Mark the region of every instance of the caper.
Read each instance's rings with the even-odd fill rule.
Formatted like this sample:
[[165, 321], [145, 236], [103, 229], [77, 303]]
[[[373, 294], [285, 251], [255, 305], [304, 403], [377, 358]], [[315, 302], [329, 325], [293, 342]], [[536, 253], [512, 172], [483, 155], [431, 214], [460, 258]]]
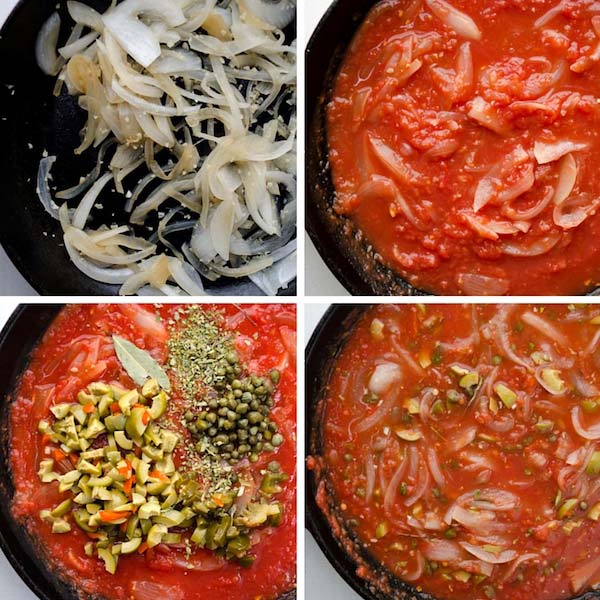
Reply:
[[239, 403], [236, 407], [235, 409], [238, 414], [243, 415], [247, 413], [249, 409], [249, 405], [245, 403]]
[[243, 394], [242, 390], [240, 389], [235, 389], [234, 392], [234, 397], [237, 398], [241, 398]]
[[280, 371], [277, 369], [272, 369], [269, 374], [269, 376], [271, 380], [274, 384], [278, 383], [280, 379]]
[[251, 436], [256, 436], [258, 432], [258, 427], [254, 426], [252, 426], [249, 430]]
[[271, 443], [276, 447], [280, 446], [283, 442], [284, 441], [283, 437], [280, 433], [276, 433], [272, 438]]
[[226, 415], [228, 420], [233, 421], [237, 420], [239, 418], [237, 413], [231, 410], [228, 410]]
[[260, 413], [256, 411], [253, 411], [248, 414], [248, 419], [251, 424], [256, 424], [262, 421], [263, 417]]
[[252, 453], [249, 457], [250, 462], [254, 463], [258, 461], [258, 456], [256, 453]]
[[240, 390], [242, 385], [240, 380], [238, 379], [234, 379], [231, 384], [232, 389], [236, 390]]
[[192, 421], [194, 418], [194, 414], [190, 410], [186, 411], [184, 415], [184, 419], [187, 421]]
[[250, 403], [250, 405], [251, 409], [255, 411], [259, 409], [260, 405], [260, 404], [256, 399], [252, 399]]
[[264, 396], [266, 393], [266, 389], [262, 384], [255, 389], [255, 394], [259, 396]]
[[228, 420], [225, 420], [223, 424], [223, 428], [226, 430], [230, 430], [233, 429], [234, 426], [232, 422]]
[[223, 407], [227, 406], [228, 402], [228, 398], [224, 397], [223, 397], [218, 400], [218, 405], [219, 407]]
[[226, 359], [228, 363], [232, 364], [232, 365], [237, 363], [239, 359], [238, 356], [237, 352], [233, 351], [229, 351], [225, 356], [225, 360]]
[[268, 452], [272, 452], [274, 451], [274, 447], [271, 443], [267, 442], [266, 444], [265, 442], [263, 449]]
[[218, 434], [214, 439], [214, 444], [216, 445], [220, 445], [227, 444], [229, 441], [228, 436], [224, 434]]
[[217, 428], [213, 426], [208, 429], [207, 432], [210, 437], [213, 437], [217, 435]]
[[251, 393], [246, 391], [245, 393], [244, 391], [241, 398], [242, 402], [247, 403], [251, 402], [253, 399], [252, 395]]
[[237, 434], [238, 438], [238, 439], [243, 440], [248, 439], [248, 433], [246, 430], [242, 429], [240, 429]]
[[238, 403], [233, 397], [231, 400], [229, 400], [227, 405], [229, 409], [233, 410], [237, 407]]
[[273, 461], [269, 462], [268, 467], [267, 467], [270, 472], [275, 473], [279, 472], [281, 469], [280, 464], [276, 461]]
[[217, 421], [217, 415], [214, 413], [208, 413], [206, 417], [206, 421], [213, 424]]
[[238, 424], [239, 424], [240, 428], [245, 429], [248, 427], [249, 423], [247, 418], [243, 418], [245, 419], [241, 419]]

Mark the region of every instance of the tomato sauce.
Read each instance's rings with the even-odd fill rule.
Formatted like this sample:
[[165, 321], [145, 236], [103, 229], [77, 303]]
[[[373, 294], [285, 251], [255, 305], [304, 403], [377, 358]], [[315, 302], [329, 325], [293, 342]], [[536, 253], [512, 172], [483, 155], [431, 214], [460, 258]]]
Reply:
[[600, 182], [598, 173], [600, 112], [600, 10], [593, 0], [386, 0], [377, 4], [362, 24], [343, 60], [328, 110], [328, 136], [337, 212], [351, 218], [389, 267], [420, 289], [439, 294], [496, 295], [583, 294], [600, 283]]
[[[275, 528], [262, 528], [252, 550], [257, 559], [249, 569], [227, 561], [208, 551], [196, 548], [188, 559], [183, 550], [161, 544], [141, 554], [121, 556], [116, 574], [109, 576], [99, 558], [85, 556], [84, 545], [89, 540], [84, 532], [76, 527], [67, 534], [53, 534], [50, 525], [39, 517], [40, 510], [56, 505], [67, 496], [58, 492], [57, 484], [42, 484], [37, 475], [39, 461], [44, 458], [44, 442], [37, 430], [38, 421], [49, 416], [49, 407], [60, 401], [74, 402], [78, 392], [93, 381], [118, 382], [125, 386], [135, 385], [120, 365], [111, 340], [113, 334], [126, 338], [161, 361], [166, 359], [167, 324], [181, 307], [177, 305], [146, 306], [145, 305], [76, 305], [64, 307], [33, 352], [16, 392], [11, 411], [11, 464], [15, 495], [12, 508], [14, 516], [25, 525], [41, 554], [63, 580], [72, 582], [82, 595], [122, 600], [232, 598], [241, 600], [274, 599], [295, 587], [296, 519], [295, 497], [296, 481], [296, 404], [295, 400], [296, 322], [295, 306], [282, 305], [255, 305], [236, 307], [232, 305], [202, 305], [208, 310], [216, 310], [222, 314], [225, 328], [237, 333], [236, 347], [242, 361], [257, 373], [278, 368], [282, 376], [276, 388], [271, 416], [286, 440], [275, 453], [263, 453], [252, 468], [259, 472], [275, 457], [289, 476], [278, 499], [284, 508], [282, 524]], [[177, 389], [172, 389], [171, 402], [178, 405]]]
[[[310, 463], [329, 486], [320, 490], [318, 502], [331, 521], [335, 536], [341, 536], [334, 514], [392, 574], [441, 600], [560, 600], [578, 595], [600, 583], [600, 397], [598, 370], [600, 358], [600, 311], [597, 307], [458, 305], [401, 306], [384, 305], [365, 310], [340, 353], [324, 395], [322, 455]], [[357, 571], [379, 585], [364, 565]]]

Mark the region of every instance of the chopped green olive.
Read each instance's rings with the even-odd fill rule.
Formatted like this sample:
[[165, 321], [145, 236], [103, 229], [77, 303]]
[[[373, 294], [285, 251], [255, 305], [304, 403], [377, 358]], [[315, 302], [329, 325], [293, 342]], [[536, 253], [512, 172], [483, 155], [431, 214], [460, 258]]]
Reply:
[[515, 392], [502, 383], [496, 383], [494, 386], [494, 390], [502, 402], [507, 408], [512, 409], [516, 404], [517, 400], [517, 396]]
[[545, 387], [549, 392], [553, 394], [558, 395], [562, 394], [566, 390], [566, 385], [561, 376], [559, 370], [546, 368], [541, 371], [541, 378], [545, 385]]
[[579, 500], [576, 498], [572, 498], [565, 501], [559, 509], [558, 514], [559, 519], [564, 519], [569, 517], [573, 515], [579, 504]]
[[405, 441], [412, 442], [418, 441], [418, 440], [422, 439], [422, 434], [415, 430], [400, 429], [396, 429], [394, 433], [395, 433], [397, 437]]
[[600, 475], [600, 451], [594, 451], [590, 459], [586, 468], [586, 473], [591, 476]]
[[389, 527], [388, 523], [384, 521], [385, 522], [380, 522], [377, 526], [375, 532], [375, 536], [377, 539], [381, 539], [387, 535], [389, 531]]

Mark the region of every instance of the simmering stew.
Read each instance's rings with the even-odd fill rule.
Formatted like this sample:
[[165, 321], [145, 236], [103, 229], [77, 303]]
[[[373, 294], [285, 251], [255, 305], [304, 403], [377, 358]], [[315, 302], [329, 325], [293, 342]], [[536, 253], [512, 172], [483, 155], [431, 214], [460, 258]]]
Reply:
[[377, 4], [362, 24], [343, 61], [328, 110], [328, 137], [338, 213], [351, 218], [388, 265], [414, 285], [432, 293], [480, 295], [582, 293], [600, 283], [600, 182], [598, 178], [600, 111], [600, 4], [592, 0], [386, 0]]
[[[390, 573], [441, 600], [558, 600], [573, 597], [600, 583], [600, 308], [592, 306], [457, 306], [381, 306], [364, 311], [336, 360], [323, 400], [321, 455], [309, 458], [309, 467], [317, 471], [320, 484], [317, 501], [330, 520], [335, 534], [343, 542], [354, 536]], [[378, 580], [356, 551], [360, 575], [378, 584]]]

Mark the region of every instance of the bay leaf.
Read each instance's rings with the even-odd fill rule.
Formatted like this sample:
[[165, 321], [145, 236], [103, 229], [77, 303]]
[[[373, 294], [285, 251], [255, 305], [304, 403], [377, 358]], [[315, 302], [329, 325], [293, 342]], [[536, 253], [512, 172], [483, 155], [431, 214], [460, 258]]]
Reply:
[[166, 373], [163, 369], [149, 353], [139, 348], [134, 344], [127, 340], [114, 334], [112, 337], [117, 356], [121, 364], [131, 378], [137, 385], [142, 386], [148, 378], [155, 378], [164, 390], [170, 391], [170, 381]]

